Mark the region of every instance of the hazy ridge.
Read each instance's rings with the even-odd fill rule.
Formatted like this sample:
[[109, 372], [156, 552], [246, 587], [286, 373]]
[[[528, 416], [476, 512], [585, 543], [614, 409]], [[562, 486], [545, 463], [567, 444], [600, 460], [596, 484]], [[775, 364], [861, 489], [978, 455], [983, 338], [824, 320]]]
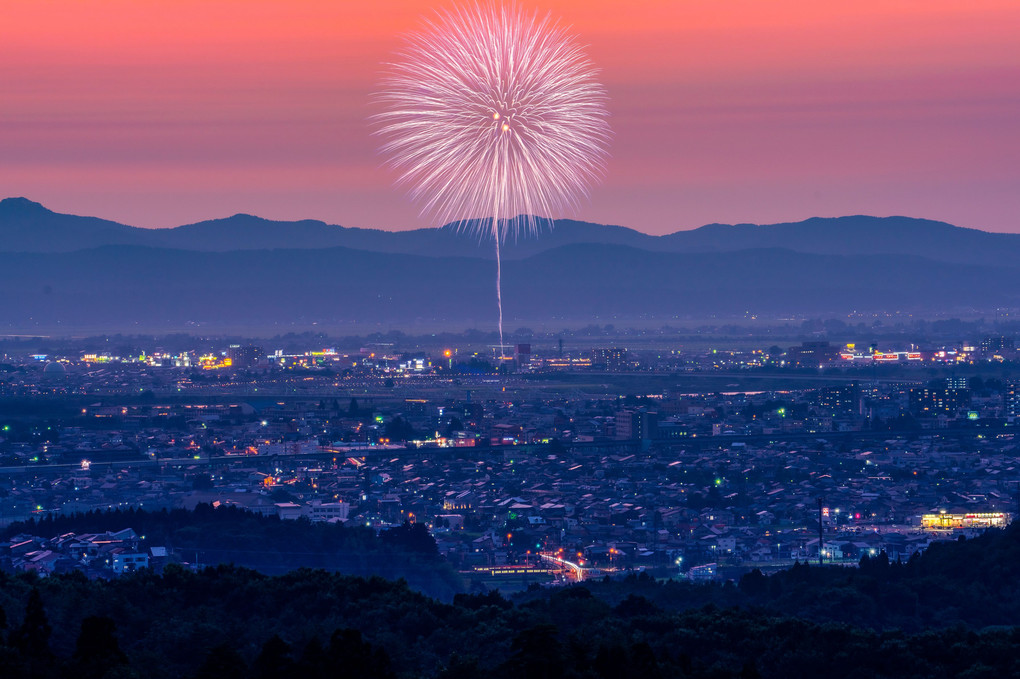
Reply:
[[[42, 324], [177, 327], [190, 322], [232, 324], [367, 322], [404, 325], [428, 322], [489, 326], [495, 315], [494, 272], [488, 245], [445, 228], [396, 233], [339, 227], [312, 221], [285, 223], [240, 216], [164, 230], [145, 230], [94, 218], [57, 214], [22, 198], [0, 201], [0, 235], [5, 266], [0, 267], [0, 322], [10, 329]], [[1020, 270], [1017, 266], [1020, 236], [984, 232], [908, 218], [843, 217], [769, 226], [715, 225], [655, 238], [626, 228], [562, 221], [545, 237], [508, 244], [503, 276], [506, 323], [538, 319], [571, 320], [681, 319], [712, 314], [845, 314], [851, 311], [900, 310], [927, 312], [1016, 306], [1020, 300]]]
[[[905, 217], [856, 216], [813, 218], [800, 222], [765, 225], [740, 224], [736, 225], [713, 224], [656, 237], [624, 227], [557, 219], [552, 228], [544, 227], [538, 236], [523, 236], [505, 243], [504, 253], [507, 258], [522, 258], [566, 245], [581, 243], [623, 245], [648, 251], [687, 253], [732, 251], [763, 248], [780, 248], [810, 254], [910, 254], [948, 262], [1015, 266], [1020, 256], [1020, 235], [988, 232], [958, 227], [942, 222]], [[0, 252], [66, 252], [108, 245], [133, 245], [213, 252], [237, 250], [298, 249], [341, 247], [377, 252], [412, 254], [434, 257], [455, 256], [493, 258], [493, 244], [448, 227], [397, 232], [345, 227], [315, 220], [275, 221], [244, 214], [165, 229], [143, 229], [97, 218], [56, 213], [23, 197], [0, 200]]]

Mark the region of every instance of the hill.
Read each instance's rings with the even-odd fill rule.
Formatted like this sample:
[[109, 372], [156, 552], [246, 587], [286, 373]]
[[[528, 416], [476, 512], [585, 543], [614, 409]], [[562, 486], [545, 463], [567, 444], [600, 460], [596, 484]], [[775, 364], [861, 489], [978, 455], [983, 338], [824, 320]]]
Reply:
[[[735, 225], [716, 224], [656, 237], [624, 227], [565, 220], [547, 223], [539, 235], [523, 235], [504, 244], [505, 259], [521, 259], [569, 245], [582, 244], [616, 245], [654, 252], [703, 253], [778, 248], [806, 254], [853, 255], [888, 254], [918, 256], [941, 262], [1012, 267], [1020, 260], [1020, 235], [996, 233], [958, 227], [942, 222], [904, 217], [849, 216], [836, 218], [814, 218], [799, 222], [768, 225], [739, 224]], [[109, 245], [135, 245], [209, 252], [247, 250], [348, 248], [380, 253], [443, 257], [495, 258], [492, 243], [449, 227], [394, 232], [372, 229], [348, 228], [315, 220], [275, 221], [244, 214], [165, 229], [141, 229], [102, 219], [56, 213], [23, 197], [0, 200], [0, 252], [67, 252]]]
[[735, 586], [656, 580], [644, 574], [565, 587], [531, 589], [511, 603], [495, 592], [459, 594], [446, 604], [412, 591], [406, 583], [305, 569], [274, 577], [224, 564], [193, 572], [171, 563], [159, 574], [146, 570], [107, 581], [89, 581], [80, 572], [41, 578], [0, 572], [0, 655], [6, 677], [352, 677], [477, 677], [556, 677], [590, 679], [630, 676], [695, 679], [780, 678], [830, 675], [876, 678], [1006, 677], [1020, 674], [1020, 601], [1017, 584], [1020, 531], [1016, 525], [969, 541], [936, 545], [905, 564], [890, 563], [883, 553], [855, 568], [797, 566], [768, 577], [754, 570]]
[[671, 251], [694, 252], [729, 251], [741, 249], [782, 248], [804, 253], [857, 255], [868, 254], [909, 254], [945, 262], [1014, 266], [1020, 253], [1020, 235], [993, 233], [958, 227], [944, 222], [904, 217], [876, 217], [859, 215], [834, 218], [813, 218], [799, 222], [768, 225], [741, 224], [737, 225], [711, 224], [689, 231], [681, 231], [662, 237], [664, 248]]
[[[109, 328], [171, 328], [190, 322], [235, 323], [245, 325], [289, 323], [414, 323], [489, 324], [495, 309], [494, 266], [483, 259], [374, 253], [343, 248], [292, 250], [261, 250], [214, 253], [129, 246], [108, 246], [66, 253], [8, 255], [0, 274], [0, 303], [8, 327], [25, 327], [30, 323], [103, 326]], [[1020, 304], [1020, 269], [939, 263], [920, 258], [895, 255], [838, 256], [803, 254], [779, 249], [697, 254], [664, 253], [600, 244], [569, 245], [503, 265], [505, 313], [508, 324], [521, 320], [668, 319], [744, 313], [841, 313], [874, 310], [954, 311], [971, 309], [976, 300], [989, 307]]]
[[[415, 254], [423, 256], [459, 256], [494, 259], [492, 241], [482, 241], [451, 226], [398, 232], [343, 227], [316, 220], [276, 221], [245, 214], [164, 229], [142, 229], [100, 219], [57, 213], [25, 198], [8, 198], [0, 201], [0, 252], [68, 252], [107, 245], [137, 245], [208, 252], [222, 252], [238, 250], [309, 249], [340, 247], [390, 254]], [[507, 258], [520, 258], [563, 245], [586, 242], [626, 245], [654, 249], [658, 238], [625, 228], [558, 219], [554, 224], [544, 222], [540, 236], [525, 235], [507, 242], [504, 250]]]
[[65, 252], [102, 245], [143, 243], [145, 238], [144, 230], [118, 223], [93, 217], [83, 217], [52, 212], [40, 204], [24, 198], [6, 198], [0, 202], [0, 252]]
[[[241, 215], [168, 229], [141, 229], [101, 219], [58, 214], [22, 197], [0, 200], [0, 251], [5, 251], [0, 286], [5, 328], [16, 331], [45, 327], [164, 330], [194, 323], [266, 328], [270, 326], [376, 324], [483, 326], [490, 324], [495, 305], [492, 243], [449, 228], [395, 232], [347, 228], [312, 220], [282, 222]], [[656, 238], [622, 227], [561, 220], [536, 236], [506, 243], [503, 277], [506, 322], [666, 321], [742, 314], [787, 315], [898, 311], [966, 313], [1020, 304], [1020, 234], [995, 234], [912, 218], [854, 216], [765, 226], [716, 224]]]

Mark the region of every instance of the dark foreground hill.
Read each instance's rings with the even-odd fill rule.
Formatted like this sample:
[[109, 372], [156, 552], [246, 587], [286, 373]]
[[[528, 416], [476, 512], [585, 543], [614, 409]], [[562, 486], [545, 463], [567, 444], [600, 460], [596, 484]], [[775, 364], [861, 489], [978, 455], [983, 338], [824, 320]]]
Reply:
[[[147, 571], [108, 582], [90, 582], [79, 574], [39, 578], [0, 575], [0, 665], [6, 677], [377, 677], [605, 678], [631, 676], [654, 678], [838, 677], [973, 678], [1017, 676], [1020, 671], [1020, 564], [1020, 526], [965, 542], [940, 545], [905, 564], [889, 563], [883, 554], [855, 569], [800, 566], [768, 578], [755, 571], [735, 585], [696, 585], [632, 575], [620, 581], [529, 592], [513, 603], [494, 593], [462, 594], [443, 604], [410, 590], [405, 583], [304, 570], [274, 577], [230, 566], [209, 567], [195, 574], [173, 565], [160, 576]], [[848, 623], [847, 610], [865, 617]]]
[[[260, 325], [284, 323], [392, 323], [437, 322], [488, 326], [495, 314], [494, 265], [476, 258], [442, 258], [374, 253], [343, 248], [212, 253], [127, 246], [107, 247], [55, 254], [8, 254], [0, 271], [0, 307], [7, 327], [25, 327], [37, 324], [104, 327], [108, 329], [171, 328], [190, 322]], [[886, 255], [832, 256], [768, 250], [697, 254], [658, 253], [616, 246], [579, 243], [504, 264], [503, 275], [505, 314], [509, 324], [517, 320], [672, 319], [718, 314], [767, 313], [837, 313], [883, 310], [950, 311], [1017, 305], [1020, 300], [1020, 269], [937, 263], [917, 257]]]
[[0, 535], [8, 538], [21, 532], [47, 538], [68, 533], [100, 533], [129, 527], [147, 538], [146, 545], [161, 546], [170, 545], [190, 563], [207, 564], [231, 563], [271, 575], [286, 573], [299, 568], [316, 568], [358, 576], [375, 576], [403, 580], [416, 590], [441, 600], [449, 601], [456, 594], [464, 591], [465, 583], [439, 555], [435, 542], [423, 525], [405, 526], [379, 533], [365, 526], [282, 521], [275, 517], [267, 517], [234, 507], [217, 507], [201, 504], [193, 511], [182, 510], [151, 512], [137, 510], [97, 512], [52, 518], [40, 522], [16, 523], [5, 528]]

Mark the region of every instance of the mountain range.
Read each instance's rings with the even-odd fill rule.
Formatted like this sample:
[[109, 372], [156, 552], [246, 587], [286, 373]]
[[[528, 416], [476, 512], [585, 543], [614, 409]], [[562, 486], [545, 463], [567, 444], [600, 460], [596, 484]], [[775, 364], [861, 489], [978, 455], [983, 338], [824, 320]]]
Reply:
[[[309, 220], [282, 223], [242, 214], [168, 229], [142, 229], [101, 219], [56, 213], [22, 197], [0, 200], [0, 328], [45, 325], [175, 328], [189, 322], [247, 325], [369, 322], [391, 324], [436, 323], [490, 325], [495, 312], [493, 245], [448, 227], [399, 232], [350, 228]], [[769, 225], [713, 225], [654, 237], [623, 227], [559, 220], [538, 237], [521, 238], [504, 245], [503, 296], [508, 322], [652, 319], [663, 320], [749, 313], [844, 315], [852, 311], [915, 311], [920, 313], [1016, 306], [1020, 295], [1020, 235], [990, 233], [927, 220], [898, 217], [853, 216]]]

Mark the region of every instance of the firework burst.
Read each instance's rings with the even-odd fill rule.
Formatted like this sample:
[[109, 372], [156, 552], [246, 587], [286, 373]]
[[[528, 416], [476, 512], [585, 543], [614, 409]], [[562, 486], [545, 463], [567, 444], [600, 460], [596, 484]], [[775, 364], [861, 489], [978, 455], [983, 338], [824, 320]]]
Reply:
[[423, 31], [409, 36], [399, 62], [391, 65], [378, 98], [385, 110], [374, 117], [378, 133], [384, 138], [383, 151], [425, 216], [495, 240], [501, 348], [503, 343], [500, 280], [500, 242], [522, 230], [536, 232], [541, 218], [553, 218], [576, 207], [578, 201], [603, 174], [610, 132], [607, 120], [606, 95], [580, 45], [557, 23], [511, 5], [475, 6], [437, 13], [435, 21], [426, 21]]

